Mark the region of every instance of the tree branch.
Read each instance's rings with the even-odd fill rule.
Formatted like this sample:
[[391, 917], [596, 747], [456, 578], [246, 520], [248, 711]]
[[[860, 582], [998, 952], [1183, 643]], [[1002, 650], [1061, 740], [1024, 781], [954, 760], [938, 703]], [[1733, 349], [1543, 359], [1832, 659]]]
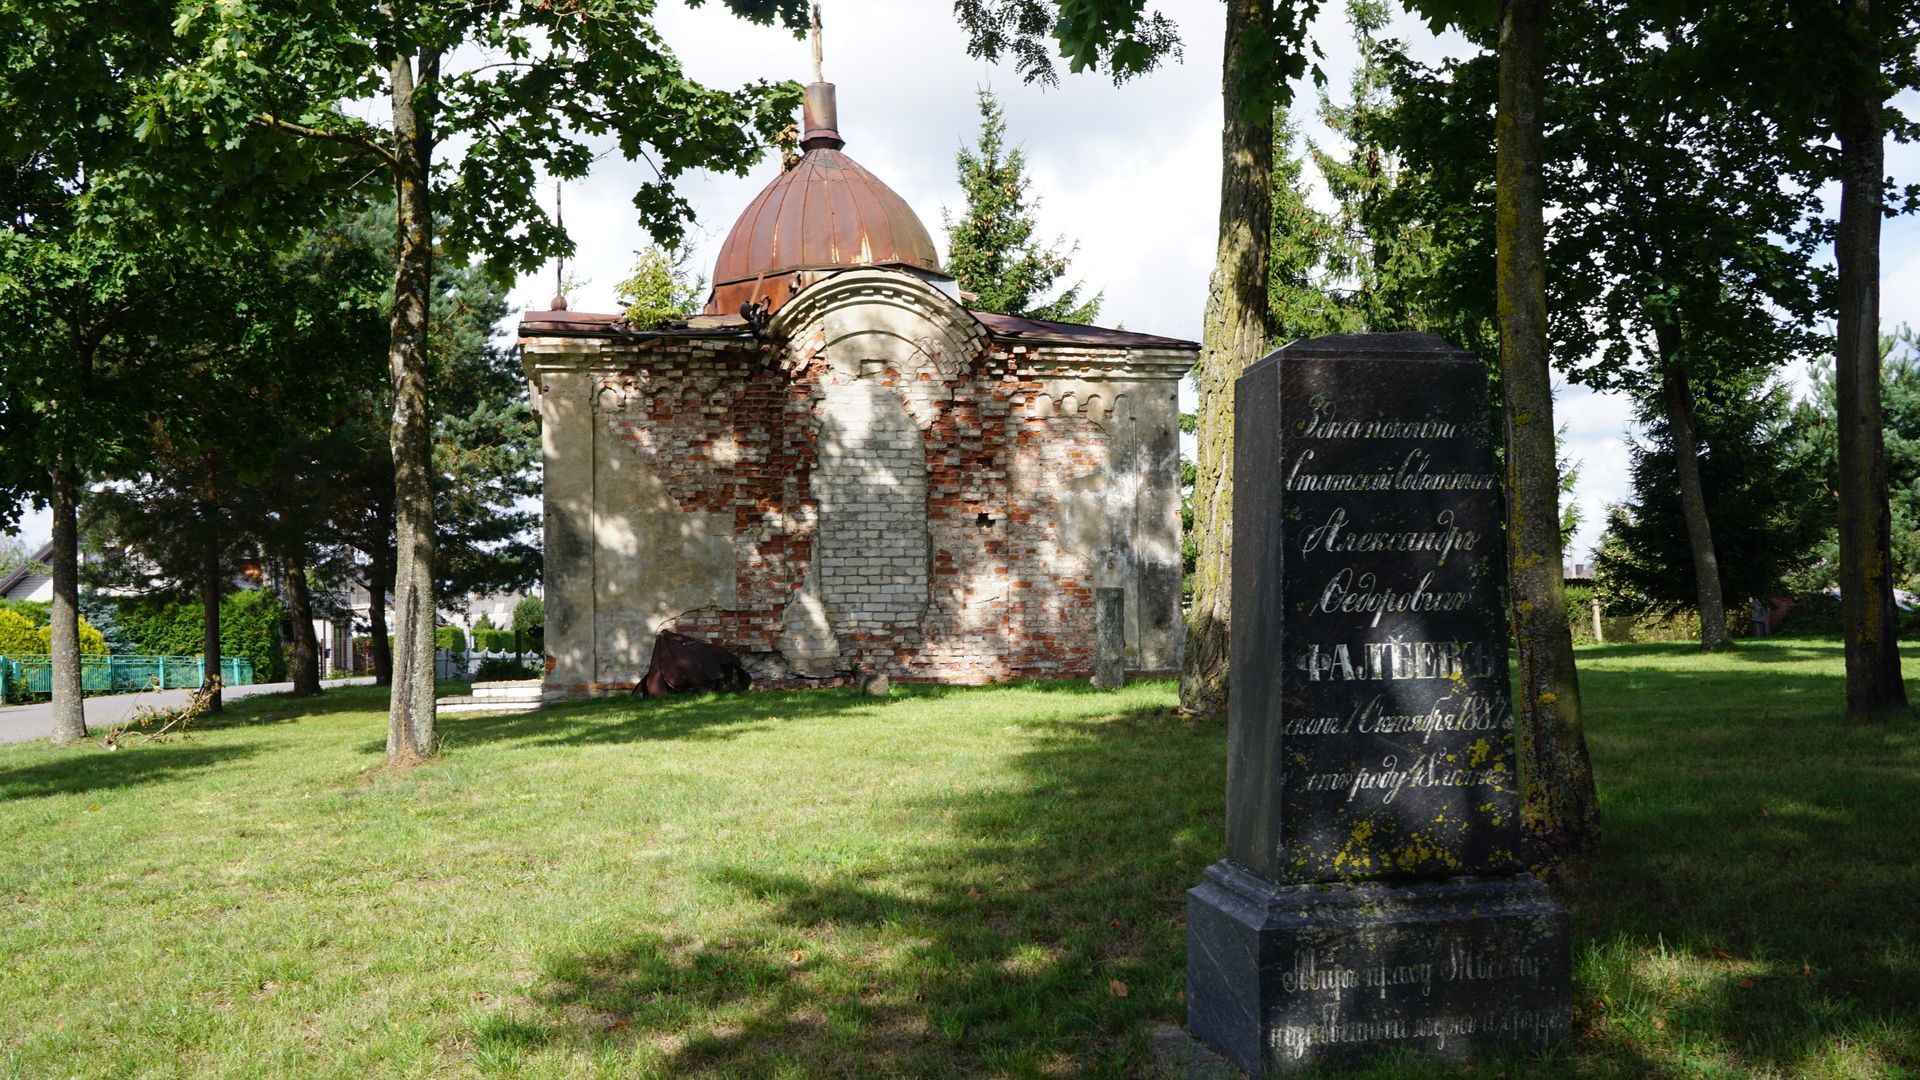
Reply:
[[301, 138], [338, 143], [375, 157], [391, 168], [395, 163], [394, 155], [376, 142], [361, 135], [321, 130], [277, 117], [270, 113], [262, 112], [254, 117], [255, 121], [267, 127], [287, 132]]

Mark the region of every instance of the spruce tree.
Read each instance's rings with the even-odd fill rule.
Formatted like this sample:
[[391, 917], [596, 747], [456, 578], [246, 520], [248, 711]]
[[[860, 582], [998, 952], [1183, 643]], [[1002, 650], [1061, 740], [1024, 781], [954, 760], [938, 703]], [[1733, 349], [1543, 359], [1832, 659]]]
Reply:
[[1347, 332], [1363, 328], [1352, 324], [1334, 297], [1330, 254], [1337, 244], [1337, 227], [1331, 216], [1313, 207], [1306, 197], [1305, 165], [1296, 151], [1297, 132], [1282, 110], [1276, 110], [1273, 123], [1272, 206], [1267, 294], [1269, 334], [1279, 344], [1330, 333]]
[[941, 219], [949, 237], [948, 269], [958, 280], [960, 288], [976, 296], [968, 303], [976, 310], [1060, 322], [1091, 323], [1098, 315], [1103, 293], [1081, 300], [1082, 283], [1074, 283], [1046, 301], [1078, 247], [1058, 238], [1050, 246], [1036, 239], [1038, 198], [1028, 195], [1024, 152], [1005, 145], [1005, 111], [991, 90], [978, 90], [981, 126], [977, 144], [959, 150], [956, 159], [959, 180], [968, 202], [957, 222], [944, 208]]
[[1349, 100], [1341, 105], [1322, 89], [1318, 110], [1321, 120], [1345, 143], [1346, 155], [1308, 141], [1309, 155], [1337, 206], [1323, 255], [1330, 280], [1327, 332], [1437, 331], [1443, 329], [1442, 320], [1430, 312], [1422, 287], [1433, 277], [1436, 257], [1433, 224], [1397, 209], [1393, 200], [1407, 170], [1390, 139], [1400, 104], [1389, 69], [1405, 60], [1398, 43], [1379, 36], [1389, 23], [1390, 9], [1380, 0], [1348, 0], [1347, 11], [1360, 61], [1349, 86]]
[[[1700, 386], [1695, 407], [1701, 479], [1715, 544], [1723, 556], [1716, 563], [1727, 614], [1736, 622], [1744, 621], [1745, 601], [1777, 595], [1815, 559], [1816, 545], [1831, 523], [1819, 463], [1799, 449], [1809, 444], [1785, 386], [1766, 371], [1745, 370]], [[1604, 581], [1603, 602], [1617, 614], [1672, 613], [1697, 607], [1697, 572], [1682, 506], [1673, 494], [1678, 486], [1675, 447], [1669, 418], [1658, 401], [1644, 401], [1637, 416], [1646, 437], [1631, 448], [1631, 494], [1612, 512], [1596, 558], [1596, 572]]]

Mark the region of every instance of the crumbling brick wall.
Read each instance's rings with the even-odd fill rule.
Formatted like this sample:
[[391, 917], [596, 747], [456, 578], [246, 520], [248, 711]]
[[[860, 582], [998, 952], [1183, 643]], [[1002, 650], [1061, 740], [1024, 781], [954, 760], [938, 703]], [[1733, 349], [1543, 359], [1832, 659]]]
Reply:
[[[684, 512], [733, 513], [736, 533], [738, 606], [685, 612], [664, 625], [747, 654], [761, 676], [779, 682], [789, 674], [780, 655], [783, 621], [815, 558], [837, 560], [819, 567], [843, 672], [876, 671], [902, 679], [959, 682], [1084, 675], [1092, 668], [1092, 567], [1060, 535], [1059, 493], [1066, 480], [1099, 475], [1108, 460], [1108, 435], [1099, 422], [1114, 404], [1051, 398], [1040, 381], [1019, 375], [1023, 348], [992, 346], [953, 376], [877, 367], [851, 383], [814, 362], [786, 372], [754, 343], [661, 339], [596, 372], [601, 385], [621, 388], [601, 419], [660, 478]], [[834, 460], [860, 504], [827, 508], [846, 515], [840, 536], [822, 522], [823, 436], [856, 421], [885, 427], [860, 458]], [[858, 399], [889, 415], [895, 402], [918, 431], [914, 441], [884, 418], [836, 415]], [[918, 568], [894, 565], [909, 554], [924, 561]], [[866, 565], [845, 561], [861, 550], [872, 556]], [[846, 602], [871, 586], [871, 602]]]

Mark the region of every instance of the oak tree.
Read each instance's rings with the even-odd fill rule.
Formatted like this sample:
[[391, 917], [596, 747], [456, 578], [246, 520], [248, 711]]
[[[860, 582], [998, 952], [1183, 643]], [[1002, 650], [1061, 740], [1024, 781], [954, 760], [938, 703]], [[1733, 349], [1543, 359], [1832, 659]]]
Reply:
[[1883, 216], [1920, 205], [1920, 191], [1894, 192], [1885, 171], [1885, 141], [1890, 135], [1909, 141], [1920, 135], [1920, 125], [1893, 104], [1897, 94], [1920, 86], [1920, 3], [1915, 0], [1789, 0], [1783, 3], [1740, 2], [1706, 5], [1700, 35], [1728, 59], [1714, 88], [1765, 113], [1801, 151], [1802, 182], [1814, 187], [1837, 179], [1840, 195], [1834, 235], [1835, 289], [1835, 391], [1838, 465], [1838, 563], [1846, 673], [1846, 709], [1855, 720], [1874, 721], [1909, 714], [1898, 649], [1899, 617], [1893, 594], [1892, 527], [1880, 357], [1880, 237]]
[[[181, 55], [166, 73], [142, 83], [143, 116], [153, 137], [228, 147], [256, 128], [332, 149], [393, 186], [397, 247], [388, 324], [394, 478], [396, 655], [386, 757], [394, 765], [409, 765], [435, 752], [434, 653], [436, 536], [433, 489], [430, 326], [436, 246], [444, 257], [483, 256], [495, 271], [529, 270], [572, 246], [535, 197], [545, 179], [583, 177], [603, 147], [649, 164], [654, 174], [635, 194], [635, 206], [652, 235], [672, 243], [690, 209], [673, 185], [690, 168], [747, 169], [786, 124], [800, 97], [796, 84], [759, 81], [733, 92], [710, 89], [687, 76], [655, 27], [651, 0], [427, 0], [366, 4], [177, 0], [171, 31]], [[803, 0], [723, 0], [729, 9], [748, 19], [804, 26]], [[384, 124], [368, 122], [351, 105], [374, 99], [384, 104]]]

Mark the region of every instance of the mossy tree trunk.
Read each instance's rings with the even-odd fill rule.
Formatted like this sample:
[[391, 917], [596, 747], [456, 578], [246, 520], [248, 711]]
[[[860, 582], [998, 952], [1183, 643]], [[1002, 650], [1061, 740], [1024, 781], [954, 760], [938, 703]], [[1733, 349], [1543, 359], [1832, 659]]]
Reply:
[[221, 629], [221, 601], [224, 583], [220, 555], [220, 524], [217, 503], [217, 467], [210, 454], [204, 462], [204, 489], [201, 507], [200, 565], [199, 572], [203, 622], [203, 689], [213, 687], [205, 710], [211, 714], [223, 711]]
[[314, 695], [320, 693], [319, 645], [313, 624], [311, 593], [306, 579], [307, 569], [305, 554], [297, 550], [284, 557], [289, 615], [292, 633], [292, 681], [296, 695]]
[[1234, 384], [1243, 369], [1267, 351], [1267, 265], [1272, 203], [1273, 128], [1271, 110], [1251, 107], [1239, 90], [1251, 46], [1268, 39], [1272, 8], [1263, 0], [1230, 0], [1227, 7], [1223, 93], [1222, 180], [1216, 264], [1211, 280], [1199, 360], [1195, 372], [1198, 393], [1193, 514], [1197, 555], [1180, 690], [1182, 708], [1201, 714], [1223, 713], [1227, 702], [1229, 653]]
[[1530, 861], [1544, 872], [1594, 849], [1600, 836], [1597, 797], [1583, 734], [1580, 696], [1565, 605], [1551, 383], [1548, 361], [1545, 287], [1542, 156], [1545, 67], [1544, 0], [1502, 0], [1498, 36], [1499, 80], [1496, 175], [1498, 314], [1506, 449], [1510, 593], [1519, 668], [1516, 707], [1524, 814]]
[[1730, 644], [1719, 569], [1700, 469], [1700, 452], [1693, 389], [1679, 352], [1679, 333], [1676, 327], [1662, 326], [1656, 329], [1657, 346], [1660, 352], [1661, 397], [1674, 452], [1678, 491], [1694, 569], [1696, 602], [1701, 625], [1701, 648], [1709, 651], [1727, 648]]
[[427, 338], [432, 266], [432, 230], [430, 196], [432, 95], [437, 81], [438, 57], [424, 49], [417, 58], [402, 51], [389, 66], [393, 114], [399, 250], [390, 321], [390, 354], [393, 412], [390, 441], [395, 470], [396, 559], [394, 569], [395, 643], [387, 752], [388, 765], [410, 766], [436, 752], [434, 672], [434, 522], [431, 492], [431, 416], [429, 411]]
[[392, 653], [386, 608], [392, 585], [391, 556], [377, 551], [371, 557], [366, 581], [369, 601], [369, 654], [375, 686], [391, 686], [393, 676]]
[[50, 473], [52, 523], [50, 565], [52, 582], [50, 645], [52, 723], [51, 740], [55, 745], [69, 745], [86, 738], [78, 624], [78, 544], [77, 507], [79, 482], [70, 456], [62, 451]]
[[1898, 655], [1898, 618], [1891, 571], [1891, 519], [1882, 412], [1879, 339], [1880, 228], [1884, 207], [1884, 108], [1874, 74], [1880, 69], [1879, 42], [1867, 28], [1873, 25], [1871, 0], [1851, 0], [1857, 75], [1844, 93], [1837, 125], [1841, 152], [1841, 202], [1835, 253], [1838, 273], [1836, 391], [1839, 471], [1839, 575], [1846, 674], [1846, 707], [1850, 719], [1872, 722], [1907, 713], [1908, 706]]

